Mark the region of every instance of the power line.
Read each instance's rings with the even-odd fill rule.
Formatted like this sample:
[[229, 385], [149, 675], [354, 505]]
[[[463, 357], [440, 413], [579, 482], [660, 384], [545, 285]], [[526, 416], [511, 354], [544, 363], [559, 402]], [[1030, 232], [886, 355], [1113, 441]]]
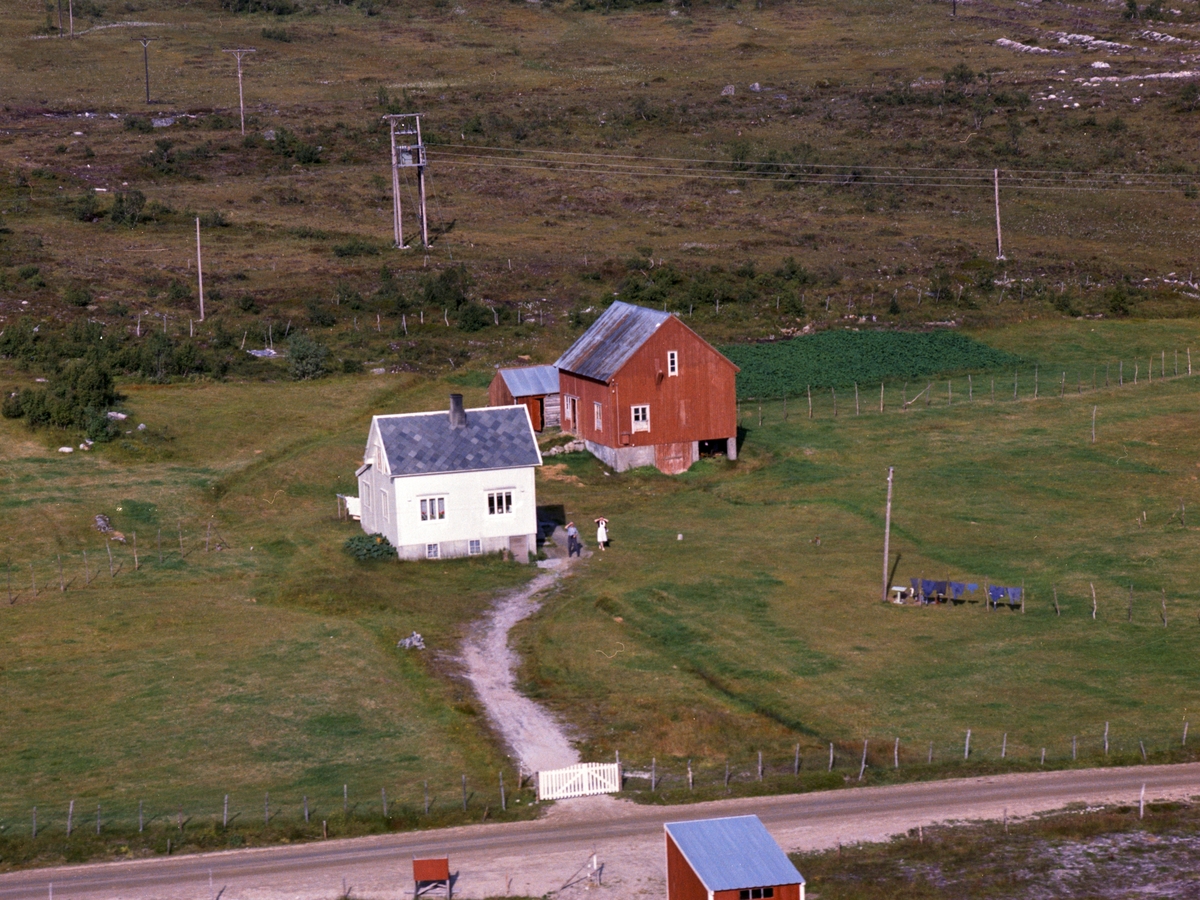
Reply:
[[[994, 177], [992, 169], [971, 169], [833, 164], [794, 163], [767, 161], [754, 163], [683, 158], [616, 156], [565, 151], [517, 151], [504, 148], [477, 148], [466, 145], [440, 145], [435, 152], [443, 165], [482, 168], [519, 169], [647, 178], [684, 178], [721, 181], [740, 180], [844, 186], [919, 187], [946, 188], [991, 186]], [[1006, 189], [1088, 192], [1117, 191], [1148, 193], [1174, 193], [1192, 184], [1188, 176], [1147, 173], [1091, 173], [1028, 169], [1002, 170]]]

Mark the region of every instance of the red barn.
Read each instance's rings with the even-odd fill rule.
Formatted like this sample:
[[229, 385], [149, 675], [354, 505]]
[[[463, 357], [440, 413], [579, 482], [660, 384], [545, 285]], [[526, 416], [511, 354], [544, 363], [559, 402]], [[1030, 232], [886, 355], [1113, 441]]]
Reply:
[[616, 471], [652, 464], [668, 475], [684, 472], [704, 453], [721, 452], [734, 460], [737, 450], [736, 374], [740, 369], [672, 314], [615, 301], [557, 362], [562, 406], [562, 427], [584, 440], [587, 449]]
[[667, 900], [805, 900], [805, 880], [757, 817], [741, 816], [665, 824], [667, 883]]

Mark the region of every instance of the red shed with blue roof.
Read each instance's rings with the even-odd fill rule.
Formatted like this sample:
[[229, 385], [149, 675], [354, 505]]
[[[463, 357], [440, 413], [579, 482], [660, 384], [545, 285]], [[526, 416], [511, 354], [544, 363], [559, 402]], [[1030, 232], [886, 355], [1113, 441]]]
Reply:
[[667, 900], [804, 900], [806, 882], [756, 815], [740, 816], [665, 824]]

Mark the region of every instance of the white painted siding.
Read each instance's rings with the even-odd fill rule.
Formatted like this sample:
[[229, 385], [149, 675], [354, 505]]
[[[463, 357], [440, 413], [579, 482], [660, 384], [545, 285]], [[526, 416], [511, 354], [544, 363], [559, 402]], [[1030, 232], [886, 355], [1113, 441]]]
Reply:
[[[456, 472], [394, 478], [394, 517], [398, 532], [396, 546], [476, 540], [485, 541], [485, 549], [496, 545], [492, 539], [535, 534], [537, 529], [534, 471], [532, 467], [513, 469]], [[500, 490], [512, 491], [512, 513], [503, 515], [489, 515], [487, 494]], [[420, 499], [445, 497], [445, 520], [421, 521]]]

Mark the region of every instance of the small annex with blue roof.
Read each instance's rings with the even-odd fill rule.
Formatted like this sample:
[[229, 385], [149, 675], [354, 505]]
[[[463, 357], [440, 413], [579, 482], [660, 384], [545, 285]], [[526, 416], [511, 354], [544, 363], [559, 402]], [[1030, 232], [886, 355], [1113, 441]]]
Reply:
[[670, 823], [665, 825], [668, 900], [804, 900], [806, 882], [756, 815], [740, 816]]
[[540, 432], [549, 427], [559, 427], [561, 423], [561, 408], [558, 370], [553, 364], [499, 369], [489, 386], [489, 406], [496, 407], [519, 404], [527, 407], [535, 431]]

